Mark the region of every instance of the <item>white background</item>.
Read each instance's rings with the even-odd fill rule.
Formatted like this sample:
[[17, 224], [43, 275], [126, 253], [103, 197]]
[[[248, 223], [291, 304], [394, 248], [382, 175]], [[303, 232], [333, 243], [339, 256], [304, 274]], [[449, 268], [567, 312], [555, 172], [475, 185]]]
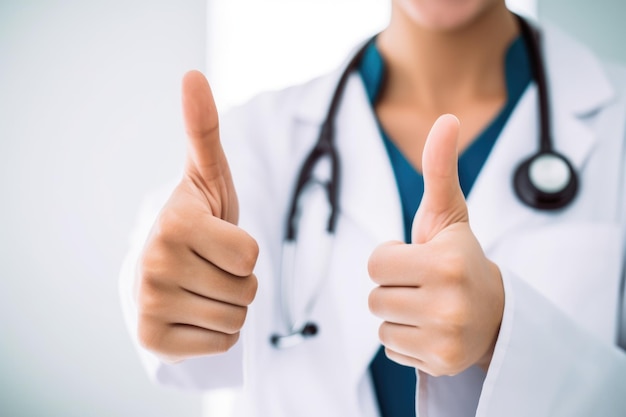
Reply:
[[[156, 387], [149, 383], [134, 353], [121, 317], [117, 293], [117, 276], [135, 214], [143, 193], [179, 174], [185, 152], [179, 104], [179, 80], [187, 69], [198, 68], [208, 72], [222, 110], [245, 99], [260, 89], [275, 88], [302, 80], [338, 65], [357, 40], [381, 28], [388, 16], [387, 0], [212, 0], [207, 7], [205, 0], [0, 0], [0, 416], [200, 416], [199, 396]], [[626, 4], [618, 0], [586, 1], [543, 0], [539, 4], [540, 16], [547, 16], [567, 27], [605, 56], [626, 61], [625, 30], [618, 18], [626, 15]], [[534, 9], [535, 1], [513, 1]]]
[[199, 397], [152, 386], [147, 380], [131, 346], [122, 318], [117, 295], [117, 275], [137, 206], [144, 191], [176, 175], [183, 155], [179, 103], [180, 79], [186, 69], [205, 66], [205, 0], [112, 0], [100, 1], [68, 0], [0, 0], [0, 417], [46, 416], [196, 416], [200, 414]]

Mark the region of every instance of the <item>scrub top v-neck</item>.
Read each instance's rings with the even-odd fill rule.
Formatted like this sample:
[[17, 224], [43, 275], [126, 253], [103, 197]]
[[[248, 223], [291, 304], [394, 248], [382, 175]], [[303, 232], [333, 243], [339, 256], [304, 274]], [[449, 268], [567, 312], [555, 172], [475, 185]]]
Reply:
[[[507, 94], [507, 102], [498, 114], [463, 153], [459, 154], [459, 179], [464, 195], [468, 196], [476, 179], [504, 126], [523, 93], [532, 80], [529, 57], [522, 37], [518, 37], [508, 48], [505, 59], [505, 74]], [[423, 194], [423, 177], [410, 163], [379, 124], [379, 128], [393, 168], [402, 204], [406, 242], [410, 242], [410, 233], [412, 221]], [[359, 73], [363, 81], [370, 102], [373, 108], [381, 92], [385, 78], [385, 64], [376, 46], [375, 42], [371, 42], [368, 47], [359, 66]]]

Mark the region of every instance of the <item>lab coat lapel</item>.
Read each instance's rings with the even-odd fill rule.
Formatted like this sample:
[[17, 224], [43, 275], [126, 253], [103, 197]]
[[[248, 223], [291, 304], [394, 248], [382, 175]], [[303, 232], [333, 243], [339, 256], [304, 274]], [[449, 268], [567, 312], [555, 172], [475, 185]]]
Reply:
[[522, 96], [508, 122], [503, 129], [489, 157], [485, 163], [467, 199], [470, 223], [473, 231], [486, 253], [502, 237], [519, 225], [527, 221], [538, 212], [528, 208], [519, 202], [512, 187], [512, 180], [515, 169], [522, 160], [536, 151], [537, 142], [536, 89], [532, 85]]
[[[360, 77], [355, 73], [350, 77], [338, 110], [335, 132], [335, 141], [340, 157], [340, 211], [342, 215], [358, 223], [369, 231], [376, 240], [381, 242], [394, 239], [403, 240], [403, 232], [400, 200], [393, 171], [372, 110]], [[340, 73], [338, 71], [326, 79], [313, 90], [309, 90], [306, 97], [302, 100], [303, 105], [296, 112], [301, 121], [305, 120], [321, 125]]]
[[338, 151], [342, 156], [342, 184], [340, 192], [340, 199], [343, 215], [357, 222], [370, 231], [373, 237], [380, 243], [390, 240], [403, 240], [403, 230], [400, 199], [393, 171], [378, 126], [361, 81], [357, 74], [350, 78], [344, 100], [339, 110], [336, 130]]
[[[329, 280], [339, 310], [335, 324], [341, 329], [336, 339], [342, 353], [334, 358], [347, 362], [349, 371], [347, 377], [356, 388], [367, 371], [369, 364], [380, 345], [377, 335], [380, 321], [368, 311], [367, 301], [371, 290], [374, 286], [367, 273], [367, 260], [374, 248], [385, 241], [403, 239], [403, 230], [400, 200], [392, 168], [362, 82], [358, 74], [354, 73], [350, 77], [339, 107], [335, 127], [335, 141], [340, 157], [340, 183], [339, 196], [340, 218], [334, 247]], [[342, 69], [317, 82], [314, 89], [308, 89], [296, 113], [299, 121], [321, 126]], [[337, 364], [340, 368], [346, 364]]]
[[351, 229], [360, 236], [358, 243], [353, 240], [357, 235], [350, 232], [348, 238], [352, 238], [342, 246], [360, 258], [359, 265], [353, 267], [353, 273], [357, 274], [359, 282], [351, 286], [338, 291], [343, 299], [353, 301], [341, 316], [345, 323], [344, 331], [348, 341], [345, 356], [350, 365], [351, 378], [354, 383], [358, 383], [367, 370], [370, 362], [380, 345], [377, 335], [380, 321], [369, 312], [367, 302], [370, 292], [374, 286], [367, 274], [367, 260], [375, 247], [388, 240], [403, 240], [403, 230], [400, 200], [393, 171], [373, 113], [369, 104], [360, 78], [355, 74], [350, 78], [342, 104], [339, 109], [336, 130], [337, 147], [342, 158], [342, 178], [340, 194], [340, 202], [342, 221], [346, 231]]
[[[513, 174], [520, 162], [538, 151], [538, 130], [537, 89], [533, 83], [523, 95], [497, 141], [468, 198], [468, 205], [472, 229], [487, 252], [499, 239], [519, 227], [553, 214], [535, 210], [520, 203], [515, 194], [512, 184]], [[577, 172], [581, 171], [597, 139], [586, 119], [612, 98], [613, 91], [597, 60], [587, 52], [551, 27], [543, 32], [543, 46], [550, 91], [553, 143], [555, 150], [568, 158]]]

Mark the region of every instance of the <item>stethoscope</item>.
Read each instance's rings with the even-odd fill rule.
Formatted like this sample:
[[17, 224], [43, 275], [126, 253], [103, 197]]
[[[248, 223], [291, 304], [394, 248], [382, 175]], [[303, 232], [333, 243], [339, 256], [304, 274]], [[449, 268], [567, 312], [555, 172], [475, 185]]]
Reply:
[[[318, 325], [307, 319], [324, 280], [330, 261], [330, 249], [335, 231], [338, 213], [339, 157], [334, 141], [334, 127], [339, 104], [342, 97], [350, 74], [357, 68], [370, 42], [366, 43], [351, 59], [339, 79], [315, 146], [306, 158], [299, 172], [295, 189], [290, 202], [283, 248], [280, 281], [280, 309], [285, 327], [281, 333], [274, 333], [269, 340], [275, 348], [284, 348], [297, 345], [318, 333]], [[518, 17], [522, 35], [528, 48], [531, 68], [538, 89], [539, 127], [539, 151], [520, 162], [513, 176], [513, 188], [518, 198], [525, 204], [534, 209], [551, 211], [561, 209], [570, 204], [576, 195], [578, 187], [577, 175], [568, 159], [553, 149], [547, 83], [539, 41], [539, 34], [523, 18]], [[320, 237], [321, 249], [316, 253], [318, 284], [313, 295], [298, 318], [295, 312], [293, 283], [296, 271], [296, 249], [298, 238], [298, 225], [305, 196], [312, 193], [323, 194], [330, 211], [325, 222], [324, 235]]]

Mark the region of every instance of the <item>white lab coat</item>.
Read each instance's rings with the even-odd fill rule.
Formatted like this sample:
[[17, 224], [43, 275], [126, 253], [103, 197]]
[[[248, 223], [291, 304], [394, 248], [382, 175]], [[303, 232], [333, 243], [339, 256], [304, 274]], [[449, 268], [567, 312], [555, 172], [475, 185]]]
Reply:
[[[543, 38], [550, 89], [556, 149], [568, 157], [579, 174], [581, 186], [576, 200], [563, 211], [554, 213], [534, 210], [519, 203], [510, 184], [515, 167], [538, 147], [536, 88], [532, 84], [521, 98], [468, 196], [470, 224], [486, 253], [502, 269], [505, 291], [504, 317], [488, 374], [474, 367], [457, 376], [433, 378], [419, 372], [416, 404], [420, 417], [626, 416], [626, 354], [616, 346], [620, 294], [624, 270], [626, 230], [626, 72], [602, 66], [590, 52], [552, 27], [547, 29]], [[400, 204], [393, 172], [358, 74], [352, 74], [339, 110], [335, 139], [341, 156], [340, 216], [328, 276], [310, 316], [319, 326], [319, 334], [302, 345], [286, 350], [277, 350], [269, 344], [270, 334], [283, 329], [278, 294], [278, 275], [287, 206], [302, 161], [314, 143], [341, 69], [304, 85], [262, 95], [221, 118], [221, 133], [240, 199], [242, 227], [259, 241], [260, 255], [255, 272], [259, 280], [258, 294], [250, 309], [240, 342], [227, 354], [189, 360], [177, 365], [160, 364], [152, 355], [138, 348], [150, 375], [160, 383], [198, 389], [237, 387], [236, 416], [378, 416], [367, 368], [379, 346], [377, 333], [380, 322], [368, 310], [368, 294], [374, 286], [367, 274], [367, 260], [373, 249], [384, 241], [404, 238]], [[122, 298], [129, 326], [133, 331], [136, 321], [131, 293], [136, 260], [148, 229], [166, 194], [142, 215], [121, 277]], [[305, 271], [300, 271], [296, 278], [305, 300], [314, 291]], [[316, 250], [307, 250], [315, 258]]]

